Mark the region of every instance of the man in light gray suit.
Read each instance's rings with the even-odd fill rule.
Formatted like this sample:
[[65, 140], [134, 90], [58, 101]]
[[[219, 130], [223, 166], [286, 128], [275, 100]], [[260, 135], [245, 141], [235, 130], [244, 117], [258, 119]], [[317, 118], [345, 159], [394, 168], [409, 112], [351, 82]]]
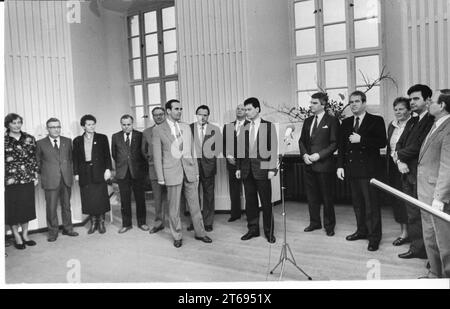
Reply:
[[61, 204], [61, 212], [63, 224], [63, 235], [74, 236], [78, 236], [77, 232], [73, 231], [73, 227], [71, 217], [71, 208], [70, 204], [71, 188], [73, 181], [72, 154], [72, 143], [71, 139], [61, 136], [61, 124], [59, 120], [55, 118], [50, 118], [46, 124], [49, 135], [37, 142], [37, 153], [36, 153], [42, 187], [45, 191], [47, 224], [48, 228], [48, 241], [52, 242], [57, 240], [59, 226], [57, 212], [58, 199]]
[[161, 107], [155, 107], [152, 111], [153, 121], [154, 119], [155, 124], [148, 128], [143, 131], [142, 150], [143, 155], [147, 160], [149, 168], [149, 178], [151, 182], [152, 191], [154, 199], [155, 213], [155, 218], [153, 227], [150, 231], [150, 234], [156, 233], [164, 228], [165, 216], [165, 211], [163, 205], [164, 202], [163, 195], [165, 200], [167, 197], [165, 193], [165, 186], [159, 184], [154, 164], [153, 155], [153, 147], [152, 143], [153, 137], [153, 131], [156, 126], [159, 125], [165, 121], [165, 110]]
[[174, 247], [179, 248], [182, 244], [182, 240], [180, 212], [180, 200], [182, 191], [184, 191], [184, 195], [192, 220], [195, 232], [195, 239], [208, 243], [212, 242], [205, 232], [202, 216], [200, 211], [198, 191], [199, 179], [199, 171], [197, 161], [194, 156], [193, 140], [190, 128], [188, 124], [180, 122], [182, 110], [181, 103], [177, 100], [171, 100], [166, 103], [165, 107], [167, 115], [167, 120], [153, 129], [153, 155], [155, 168], [159, 185], [167, 185], [169, 210], [169, 218], [171, 232], [174, 239]]
[[[428, 204], [432, 207], [445, 213], [450, 214], [450, 110], [450, 94], [440, 94], [437, 100], [433, 100], [429, 107], [429, 113], [435, 117], [435, 122], [430, 132], [427, 136], [421, 148], [418, 161], [418, 174], [417, 178], [418, 186], [418, 196], [419, 200]], [[426, 250], [430, 265], [430, 271], [426, 278], [450, 278], [450, 224], [437, 217], [422, 211], [423, 236]]]

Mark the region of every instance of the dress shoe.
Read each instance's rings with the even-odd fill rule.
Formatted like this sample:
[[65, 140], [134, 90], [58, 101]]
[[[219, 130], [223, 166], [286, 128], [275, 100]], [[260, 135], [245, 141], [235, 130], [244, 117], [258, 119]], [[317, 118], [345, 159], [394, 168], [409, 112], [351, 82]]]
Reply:
[[78, 233], [72, 230], [71, 231], [67, 231], [63, 230], [62, 233], [64, 235], [72, 237], [75, 237], [79, 235]]
[[379, 247], [379, 243], [377, 242], [369, 242], [368, 249], [368, 251], [377, 251]]
[[24, 243], [20, 244], [19, 244], [15, 242], [14, 245], [15, 248], [19, 250], [22, 250], [26, 248], [26, 247]]
[[248, 232], [240, 238], [242, 239], [240, 240], [248, 240], [255, 237], [259, 237], [260, 235], [260, 234], [256, 232], [252, 232], [250, 231]]
[[228, 222], [233, 222], [241, 218], [239, 217], [230, 217], [228, 220]]
[[154, 227], [148, 232], [151, 234], [158, 233], [156, 232], [160, 231], [164, 229], [164, 226], [162, 225], [158, 227]]
[[268, 242], [272, 244], [276, 242], [276, 239], [274, 235], [267, 235], [265, 236]]
[[207, 236], [201, 237], [199, 237], [195, 236], [195, 239], [198, 240], [199, 240], [205, 243], [212, 243], [212, 239]]
[[427, 258], [410, 250], [409, 250], [406, 252], [398, 255], [399, 258], [407, 259], [418, 258]]
[[98, 221], [96, 217], [91, 216], [90, 221], [91, 224], [89, 229], [87, 233], [89, 234], [93, 234], [98, 228]]
[[179, 240], [174, 240], [174, 243], [173, 243], [176, 248], [178, 248], [182, 246], [182, 240], [181, 239]]
[[213, 230], [213, 226], [211, 225], [205, 225], [205, 231], [208, 232], [212, 232]]
[[187, 229], [187, 231], [193, 231], [194, 229], [194, 228], [193, 224], [190, 224]]
[[28, 240], [28, 241], [24, 239], [22, 235], [21, 236], [22, 240], [25, 245], [30, 246], [35, 246], [36, 244], [36, 242], [32, 240]]
[[410, 241], [408, 237], [405, 238], [399, 237], [397, 239], [396, 238], [392, 244], [395, 246], [400, 246], [406, 243], [409, 243]]
[[149, 229], [148, 225], [144, 224], [140, 225], [137, 227], [143, 231], [149, 231]]
[[326, 235], [330, 237], [334, 236], [335, 234], [336, 233], [332, 230], [328, 230], [330, 231], [326, 231]]
[[367, 239], [367, 236], [359, 233], [357, 232], [356, 232], [352, 234], [347, 236], [346, 239], [348, 241], [353, 241], [361, 239]]
[[319, 226], [317, 227], [315, 227], [311, 225], [310, 225], [304, 229], [304, 232], [310, 232], [316, 230], [323, 228]]
[[104, 214], [102, 215], [97, 219], [99, 220], [98, 223], [98, 230], [100, 234], [104, 234], [106, 232], [105, 223], [105, 216]]
[[57, 237], [52, 236], [48, 238], [47, 241], [50, 242], [55, 242], [57, 239]]
[[132, 229], [132, 227], [130, 226], [126, 227], [122, 227], [118, 232], [120, 234], [124, 233]]

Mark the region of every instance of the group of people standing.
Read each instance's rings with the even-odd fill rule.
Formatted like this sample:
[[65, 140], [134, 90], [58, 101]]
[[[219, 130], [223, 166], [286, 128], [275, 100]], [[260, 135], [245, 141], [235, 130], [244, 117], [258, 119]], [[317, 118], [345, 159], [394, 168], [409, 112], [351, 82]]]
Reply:
[[[338, 119], [325, 112], [329, 97], [324, 93], [317, 93], [311, 96], [310, 109], [314, 115], [305, 120], [299, 142], [300, 154], [306, 166], [304, 179], [309, 207], [310, 223], [304, 231], [309, 232], [322, 228], [320, 213], [321, 203], [324, 205], [323, 225], [328, 236], [333, 236], [336, 223], [333, 200], [334, 172], [341, 181], [346, 176], [349, 180], [353, 205], [356, 218], [356, 231], [345, 238], [349, 241], [368, 239], [368, 251], [377, 251], [382, 235], [380, 204], [376, 190], [370, 184], [371, 178], [380, 178], [383, 168], [380, 150], [387, 146], [386, 165], [389, 185], [427, 204], [440, 211], [450, 214], [449, 202], [450, 196], [450, 91], [444, 89], [434, 100], [432, 91], [427, 85], [416, 84], [407, 91], [409, 98], [399, 97], [393, 103], [394, 112], [396, 119], [390, 123], [386, 135], [384, 118], [367, 113], [367, 97], [362, 91], [354, 91], [349, 97], [349, 105], [353, 116], [344, 119], [340, 125]], [[430, 267], [427, 277], [450, 277], [450, 224], [421, 210], [414, 206], [390, 196], [388, 200], [393, 206], [395, 219], [401, 226], [401, 235], [393, 241], [393, 246], [399, 246], [410, 242], [409, 251], [398, 255], [402, 259], [419, 258], [428, 259]], [[337, 161], [333, 153], [338, 150]]]

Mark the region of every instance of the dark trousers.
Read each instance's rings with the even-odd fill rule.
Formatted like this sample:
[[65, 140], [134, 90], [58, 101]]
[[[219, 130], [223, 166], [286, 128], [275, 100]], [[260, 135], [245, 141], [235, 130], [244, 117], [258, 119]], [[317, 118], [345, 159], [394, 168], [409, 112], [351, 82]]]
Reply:
[[231, 217], [234, 218], [240, 218], [241, 216], [242, 211], [241, 206], [241, 196], [242, 184], [242, 180], [236, 178], [235, 174], [236, 170], [231, 168], [228, 168], [229, 191], [230, 195], [231, 205]]
[[322, 227], [320, 213], [321, 205], [323, 202], [324, 208], [323, 212], [324, 214], [324, 226], [327, 231], [333, 231], [336, 223], [333, 198], [334, 178], [334, 174], [315, 172], [307, 168], [306, 170], [305, 181], [306, 193], [308, 201], [310, 218], [310, 225], [314, 227]]
[[246, 203], [246, 213], [249, 231], [259, 234], [259, 210], [258, 195], [259, 195], [261, 203], [263, 215], [263, 224], [264, 234], [267, 236], [273, 236], [274, 224], [272, 213], [272, 207], [271, 198], [272, 194], [271, 187], [271, 181], [268, 179], [259, 180], [255, 179], [251, 171], [245, 179], [243, 179]]
[[357, 225], [357, 232], [368, 237], [369, 241], [374, 242], [380, 242], [382, 233], [381, 218], [381, 214], [377, 196], [375, 189], [370, 186], [368, 178], [355, 178], [350, 180], [352, 195], [352, 201], [356, 217]]
[[[393, 208], [394, 218], [397, 223], [402, 224], [408, 224], [408, 217], [405, 202], [397, 198], [390, 194], [385, 194], [386, 198], [389, 203]], [[392, 158], [389, 158], [389, 173], [388, 177], [389, 185], [393, 187], [398, 190], [403, 191], [402, 187], [402, 183], [401, 174], [398, 170], [397, 165], [393, 162]]]
[[[406, 209], [407, 210], [408, 224], [407, 228], [408, 232], [408, 236], [411, 241], [410, 247], [410, 251], [422, 256], [426, 256], [426, 252], [423, 238], [422, 225], [422, 221], [421, 212], [419, 208], [407, 204]], [[402, 179], [402, 184], [403, 192], [417, 199], [417, 184], [409, 181], [407, 177], [403, 176]]]
[[[206, 226], [212, 226], [214, 221], [215, 203], [215, 196], [214, 192], [215, 188], [215, 175], [209, 177], [200, 177], [200, 183], [203, 191], [202, 206], [202, 212], [204, 224]], [[200, 190], [200, 185], [198, 189]], [[199, 195], [200, 197], [200, 191]]]
[[146, 207], [145, 203], [144, 180], [142, 179], [132, 179], [129, 169], [124, 179], [118, 179], [118, 183], [120, 192], [121, 203], [122, 225], [124, 227], [128, 227], [132, 226], [131, 194], [133, 190], [136, 203], [136, 208], [137, 222], [138, 226], [146, 224]]
[[72, 231], [73, 229], [71, 217], [71, 208], [70, 203], [71, 191], [71, 187], [65, 185], [62, 175], [60, 183], [58, 188], [54, 190], [45, 190], [46, 210], [46, 215], [48, 231], [50, 237], [57, 237], [58, 233], [59, 224], [58, 220], [57, 211], [58, 199], [61, 204], [61, 215], [62, 219], [63, 227], [65, 231]]

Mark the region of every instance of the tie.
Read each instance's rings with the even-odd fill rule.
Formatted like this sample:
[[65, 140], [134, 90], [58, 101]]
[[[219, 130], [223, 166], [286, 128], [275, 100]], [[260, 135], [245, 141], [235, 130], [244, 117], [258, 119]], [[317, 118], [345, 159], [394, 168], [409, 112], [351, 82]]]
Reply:
[[236, 135], [239, 135], [242, 124], [243, 123], [238, 122], [236, 129]]
[[360, 123], [359, 124], [360, 118], [358, 117], [356, 117], [356, 119], [354, 127], [354, 132], [357, 133], [359, 129]]
[[201, 128], [200, 132], [201, 130], [200, 138], [201, 144], [203, 144], [205, 133], [204, 134], [205, 124], [203, 124], [202, 123]]
[[318, 125], [318, 116], [315, 116], [314, 122], [312, 128], [311, 136], [313, 136], [315, 133], [317, 129]]
[[179, 145], [178, 146], [180, 152], [184, 151], [183, 150], [183, 141], [180, 129], [179, 130], [179, 126], [177, 122], [175, 124], [175, 128], [176, 138], [178, 142]]
[[57, 143], [57, 139], [54, 139], [54, 149], [59, 150], [58, 144]]
[[128, 147], [130, 147], [130, 133], [126, 133], [126, 141], [125, 142]]

